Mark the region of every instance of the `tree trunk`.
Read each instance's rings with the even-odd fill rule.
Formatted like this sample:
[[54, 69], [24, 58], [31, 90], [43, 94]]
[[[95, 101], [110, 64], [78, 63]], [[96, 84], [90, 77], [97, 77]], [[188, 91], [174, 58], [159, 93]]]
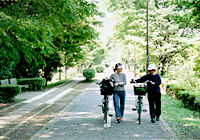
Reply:
[[61, 80], [61, 67], [59, 67], [59, 80]]

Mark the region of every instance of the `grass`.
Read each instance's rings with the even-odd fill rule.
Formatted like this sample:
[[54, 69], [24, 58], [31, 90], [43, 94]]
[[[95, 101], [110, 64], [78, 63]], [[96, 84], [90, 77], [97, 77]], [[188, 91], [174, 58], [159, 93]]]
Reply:
[[48, 84], [45, 88], [45, 89], [48, 88], [54, 87], [61, 84], [66, 83], [70, 81], [70, 79], [65, 79], [67, 80], [62, 80], [54, 83]]
[[200, 112], [196, 112], [183, 107], [183, 105], [181, 101], [177, 100], [166, 94], [164, 95], [162, 95], [162, 118], [168, 123], [170, 127], [176, 134], [180, 139], [200, 139]]

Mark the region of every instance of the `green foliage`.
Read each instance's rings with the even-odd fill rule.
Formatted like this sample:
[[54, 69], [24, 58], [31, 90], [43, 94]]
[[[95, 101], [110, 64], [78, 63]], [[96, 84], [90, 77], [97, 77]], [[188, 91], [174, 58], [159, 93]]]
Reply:
[[16, 85], [7, 85], [3, 86], [5, 85], [0, 85], [0, 103], [3, 103], [10, 102], [14, 101], [15, 96], [19, 94], [21, 91], [21, 90], [20, 86]]
[[195, 72], [195, 77], [196, 75], [199, 79], [200, 77], [200, 42], [199, 41], [196, 45], [195, 44], [197, 53], [196, 57], [194, 61], [195, 65], [193, 69]]
[[104, 71], [104, 67], [102, 66], [97, 66], [96, 68], [96, 72], [99, 73], [105, 72]]
[[109, 64], [105, 64], [105, 67], [108, 68], [109, 66]]
[[195, 8], [193, 10], [193, 15], [197, 18], [195, 19], [197, 23], [199, 23], [200, 17], [200, 5], [199, 7], [200, 3], [200, 0], [193, 0], [191, 4], [191, 7]]
[[56, 72], [56, 69], [63, 64], [70, 67], [77, 65], [81, 59], [84, 59], [85, 53], [82, 46], [87, 44], [96, 39], [98, 34], [93, 27], [101, 25], [101, 23], [95, 20], [93, 16], [103, 16], [97, 9], [95, 3], [84, 0], [51, 0], [39, 1], [35, 0], [21, 1], [15, 0], [13, 1], [0, 1], [0, 47], [1, 54], [0, 59], [0, 78], [2, 79], [15, 77], [18, 78], [33, 78], [41, 75], [49, 81], [51, 79], [53, 72]]
[[193, 20], [197, 25], [198, 26], [200, 26], [199, 22], [200, 18], [200, 5], [199, 7], [200, 3], [200, 0], [184, 0], [176, 2], [178, 3], [178, 6], [177, 7], [181, 9], [179, 10], [187, 9], [191, 9], [192, 16]]
[[83, 54], [79, 57], [83, 57], [82, 58], [76, 61], [76, 65], [77, 64], [82, 68], [80, 69], [90, 67], [97, 65], [100, 65], [105, 58], [106, 56], [106, 49], [102, 46], [104, 45], [99, 45], [101, 44], [100, 42], [90, 41], [91, 42], [87, 42], [89, 43], [83, 46], [82, 47], [83, 51], [82, 52]]
[[91, 79], [95, 77], [95, 70], [91, 68], [88, 68], [83, 70], [83, 75], [86, 79], [86, 81], [90, 81]]
[[101, 64], [102, 60], [106, 59], [105, 58], [105, 53], [104, 49], [97, 49], [99, 50], [95, 50], [97, 51], [93, 54], [94, 58], [93, 60], [95, 65], [97, 65]]
[[185, 107], [195, 110], [199, 111], [200, 113], [200, 101], [199, 99], [200, 93], [196, 91], [190, 87], [185, 87], [177, 85], [172, 84], [168, 84], [170, 85], [167, 85], [167, 93], [172, 96], [174, 96], [178, 99], [182, 101], [184, 106]]
[[17, 83], [20, 85], [28, 85], [28, 90], [31, 91], [35, 91], [43, 89], [46, 83], [46, 80], [43, 78], [25, 78], [21, 79], [17, 79]]
[[44, 65], [42, 69], [44, 73], [42, 76], [46, 79], [46, 86], [47, 84], [47, 83], [49, 80], [50, 82], [53, 76], [53, 73], [56, 72], [57, 72], [57, 68], [58, 66], [60, 67], [62, 66], [61, 59], [61, 58], [58, 52], [56, 50], [55, 52], [51, 54], [47, 57], [48, 56], [44, 56], [44, 57], [46, 64], [47, 65]]
[[200, 124], [200, 120], [199, 122], [200, 116], [200, 112], [198, 112], [185, 108], [183, 108], [182, 102], [179, 100], [177, 100], [166, 94], [163, 94], [161, 98], [162, 100], [162, 106], [161, 104], [162, 110], [162, 117], [176, 134], [179, 138], [180, 139], [199, 139], [200, 137], [199, 133], [200, 127], [199, 129]]
[[[182, 57], [186, 59], [188, 54], [187, 49], [193, 47], [193, 43], [192, 39], [195, 35], [195, 31], [198, 31], [198, 27], [199, 22], [195, 22], [192, 13], [192, 11], [188, 5], [189, 0], [179, 1], [170, 0], [168, 1], [157, 1], [157, 0], [149, 2], [149, 41], [150, 63], [157, 63], [159, 71], [162, 76], [168, 69], [170, 65], [174, 65], [174, 60], [178, 57]], [[144, 0], [131, 1], [127, 0], [120, 1], [118, 0], [110, 0], [108, 3], [110, 9], [118, 14], [119, 21], [115, 29], [116, 31], [112, 40], [114, 39], [120, 41], [123, 46], [124, 50], [130, 52], [129, 56], [127, 52], [124, 56], [125, 59], [128, 60], [128, 63], [133, 63], [129, 59], [134, 57], [134, 53], [132, 53], [132, 46], [136, 46], [137, 50], [136, 54], [137, 62], [142, 63], [146, 63], [143, 61], [138, 61], [137, 54], [142, 54], [144, 55], [139, 55], [140, 59], [142, 56], [146, 61], [146, 53], [144, 52], [146, 48], [146, 1]]]

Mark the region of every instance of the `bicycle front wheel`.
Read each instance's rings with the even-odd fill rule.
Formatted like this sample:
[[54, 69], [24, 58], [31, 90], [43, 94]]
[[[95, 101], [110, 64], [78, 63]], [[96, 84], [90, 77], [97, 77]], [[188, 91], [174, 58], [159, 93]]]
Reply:
[[105, 98], [104, 107], [104, 123], [107, 123], [108, 121], [108, 97]]

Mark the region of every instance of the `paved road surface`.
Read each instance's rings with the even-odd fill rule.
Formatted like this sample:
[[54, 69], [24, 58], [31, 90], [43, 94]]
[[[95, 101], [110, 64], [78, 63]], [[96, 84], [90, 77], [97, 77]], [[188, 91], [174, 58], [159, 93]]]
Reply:
[[[45, 91], [35, 92], [28, 92], [20, 94], [16, 97], [19, 99], [26, 99], [25, 101], [0, 111], [0, 139], [4, 139], [23, 140], [27, 139], [36, 140], [104, 140], [112, 140], [153, 139], [177, 139], [169, 128], [162, 119], [154, 124], [150, 122], [149, 112], [142, 113], [142, 124], [138, 124], [137, 117], [137, 113], [132, 111], [132, 108], [135, 104], [136, 97], [133, 95], [132, 85], [126, 85], [126, 101], [124, 121], [119, 124], [115, 119], [115, 114], [112, 118], [111, 123], [111, 127], [107, 128], [104, 128], [103, 119], [103, 114], [101, 108], [97, 106], [101, 104], [102, 96], [100, 95], [99, 86], [94, 83], [89, 84], [81, 82], [84, 79], [79, 79], [77, 80], [73, 80], [70, 83], [55, 87]], [[144, 108], [148, 110], [148, 103], [145, 97], [144, 102]], [[102, 74], [95, 78], [101, 79], [104, 77], [109, 75]], [[127, 71], [127, 81], [132, 77]], [[112, 106], [109, 110], [114, 114], [114, 109]], [[110, 102], [112, 102], [112, 97], [110, 97]]]
[[[57, 115], [57, 117], [48, 124], [31, 138], [31, 140], [105, 140], [121, 140], [144, 139], [176, 139], [173, 134], [168, 132], [163, 123], [159, 122], [152, 124], [149, 117], [149, 112], [143, 113], [142, 116], [142, 124], [138, 124], [137, 117], [137, 113], [131, 110], [135, 102], [136, 97], [132, 94], [132, 86], [130, 85], [126, 86], [127, 95], [126, 96], [126, 105], [125, 112], [124, 121], [120, 123], [117, 123], [114, 116], [112, 118], [112, 123], [110, 128], [103, 128], [103, 115], [100, 107], [97, 107], [98, 104], [101, 104], [101, 99], [102, 97], [99, 92], [99, 87], [95, 84], [91, 84], [88, 88], [83, 91], [80, 96], [79, 96], [69, 105], [62, 111]], [[144, 108], [148, 109], [147, 101], [145, 98]]]

